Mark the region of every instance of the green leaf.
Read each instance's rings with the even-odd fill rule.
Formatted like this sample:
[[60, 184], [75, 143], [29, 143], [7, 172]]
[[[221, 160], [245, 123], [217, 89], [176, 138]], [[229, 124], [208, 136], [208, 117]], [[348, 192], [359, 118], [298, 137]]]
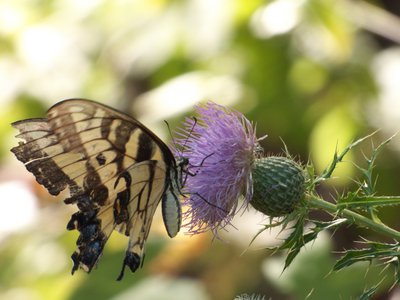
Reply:
[[373, 195], [375, 192], [375, 188], [376, 184], [373, 180], [373, 176], [372, 173], [375, 166], [375, 162], [378, 156], [386, 145], [393, 139], [395, 135], [394, 135], [384, 141], [375, 148], [372, 149], [371, 158], [369, 158], [365, 157], [365, 158], [367, 162], [367, 168], [361, 168], [360, 166], [356, 166], [361, 172], [364, 178], [363, 182], [360, 182], [360, 189], [363, 193], [364, 195], [369, 196]]
[[346, 220], [348, 219], [342, 218], [340, 219], [336, 219], [332, 221], [326, 222], [317, 221], [313, 220], [313, 223], [317, 226], [312, 229], [312, 230], [316, 230], [318, 229], [320, 231], [332, 228], [337, 227], [342, 224], [348, 221]]
[[399, 263], [400, 257], [395, 257], [389, 262], [393, 267], [394, 265], [394, 273], [395, 271], [394, 278], [394, 283], [395, 285], [399, 285], [400, 283], [400, 261]]
[[279, 221], [281, 222], [274, 222], [273, 224], [271, 219], [271, 223], [266, 225], [265, 224], [263, 229], [262, 227], [251, 240], [249, 244], [250, 247], [256, 239], [260, 234], [266, 230], [279, 226], [285, 223], [285, 220]]
[[[305, 168], [307, 174], [307, 178], [312, 181], [315, 177], [315, 168], [313, 164], [309, 161], [308, 162], [306, 166], [306, 170]], [[312, 183], [308, 185], [307, 186], [309, 191], [313, 191], [314, 189], [314, 184]]]
[[367, 300], [371, 298], [376, 292], [378, 288], [379, 284], [377, 285], [376, 285], [369, 289], [365, 291], [364, 292], [359, 298], [359, 300]]
[[363, 249], [347, 250], [345, 254], [337, 261], [333, 268], [336, 271], [340, 270], [357, 262], [366, 261], [370, 262], [374, 259], [383, 259], [389, 261], [394, 257], [400, 257], [400, 252], [399, 243], [394, 244], [390, 244], [374, 242], [367, 241], [369, 248]]
[[292, 263], [295, 258], [299, 253], [302, 247], [303, 247], [308, 243], [316, 239], [319, 233], [324, 230], [337, 227], [348, 220], [346, 219], [337, 219], [330, 222], [312, 221], [315, 226], [309, 230], [311, 231], [303, 235], [304, 222], [305, 220], [304, 218], [300, 218], [294, 227], [295, 229], [286, 240], [279, 248], [279, 250], [285, 249], [289, 249], [285, 262], [284, 270]]
[[285, 241], [279, 248], [280, 249], [289, 249], [293, 247], [299, 243], [299, 241], [302, 241], [303, 232], [304, 224], [304, 220], [305, 220], [304, 216], [301, 216], [297, 222], [293, 227], [294, 229], [287, 239]]
[[369, 165], [373, 168], [375, 161], [378, 155], [379, 155], [385, 145], [386, 146], [397, 134], [397, 133], [393, 135], [386, 140], [384, 141], [374, 149], [373, 150], [371, 158], [369, 161]]
[[330, 178], [338, 163], [342, 162], [342, 161], [345, 156], [350, 150], [358, 145], [375, 134], [377, 132], [374, 132], [364, 137], [359, 139], [354, 142], [349, 144], [338, 156], [338, 153], [336, 149], [334, 155], [334, 156], [332, 161], [330, 165], [323, 171], [321, 175], [317, 177], [314, 181], [314, 184], [316, 184], [329, 178]]

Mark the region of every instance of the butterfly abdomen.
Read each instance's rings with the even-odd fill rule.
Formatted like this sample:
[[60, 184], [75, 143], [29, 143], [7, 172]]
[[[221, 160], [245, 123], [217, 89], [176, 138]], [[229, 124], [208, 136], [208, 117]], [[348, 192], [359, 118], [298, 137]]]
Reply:
[[171, 186], [165, 193], [162, 200], [162, 213], [165, 226], [168, 234], [171, 238], [175, 236], [179, 232], [181, 224], [181, 208], [179, 200], [179, 191], [173, 188], [172, 184]]

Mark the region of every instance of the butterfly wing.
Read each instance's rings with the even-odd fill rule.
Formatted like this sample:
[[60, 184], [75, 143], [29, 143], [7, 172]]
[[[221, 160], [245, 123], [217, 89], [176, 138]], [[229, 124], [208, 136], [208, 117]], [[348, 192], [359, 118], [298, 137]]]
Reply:
[[[95, 102], [82, 99], [72, 99], [60, 102], [48, 110], [47, 118], [22, 120], [11, 124], [20, 131], [17, 137], [25, 140], [11, 150], [16, 156], [36, 178], [52, 195], [56, 195], [65, 189], [69, 189], [70, 197], [64, 201], [68, 204], [77, 204], [79, 211], [73, 214], [67, 226], [69, 230], [77, 229], [80, 233], [77, 243], [77, 248], [72, 257], [74, 264], [72, 272], [80, 267], [89, 273], [95, 266], [111, 233], [115, 229], [130, 237], [129, 244], [123, 267], [127, 264], [133, 272], [139, 267], [143, 259], [144, 244], [147, 237], [156, 207], [165, 193], [173, 187], [171, 174], [175, 174], [176, 163], [169, 149], [162, 141], [143, 125], [131, 117]], [[179, 232], [180, 216], [175, 222], [177, 226], [172, 234]]]

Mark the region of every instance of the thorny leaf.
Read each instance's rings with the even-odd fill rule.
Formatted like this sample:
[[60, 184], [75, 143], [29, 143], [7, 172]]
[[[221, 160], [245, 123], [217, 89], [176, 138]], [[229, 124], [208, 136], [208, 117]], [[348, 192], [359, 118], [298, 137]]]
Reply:
[[[366, 167], [362, 167], [355, 165], [361, 173], [361, 180], [356, 182], [358, 186], [357, 190], [349, 192], [336, 198], [336, 213], [330, 212], [334, 219], [329, 222], [323, 222], [315, 220], [311, 220], [307, 218], [308, 212], [307, 208], [302, 211], [297, 211], [295, 215], [287, 216], [283, 221], [278, 224], [285, 228], [290, 224], [293, 230], [281, 246], [267, 249], [271, 250], [288, 250], [283, 271], [291, 264], [302, 248], [308, 243], [316, 239], [318, 235], [321, 231], [338, 227], [343, 224], [348, 222], [348, 219], [336, 219], [343, 210], [360, 210], [369, 213], [369, 218], [376, 223], [382, 223], [377, 216], [377, 208], [384, 206], [400, 205], [400, 196], [376, 196], [375, 185], [376, 178], [373, 175], [376, 159], [381, 152], [384, 146], [390, 142], [394, 135], [377, 146], [373, 148], [370, 157], [364, 156], [367, 163]], [[357, 262], [364, 261], [371, 262], [376, 259], [383, 261], [386, 265], [394, 267], [394, 285], [400, 284], [400, 243], [390, 244], [369, 241], [365, 241], [368, 247], [363, 249], [346, 250], [344, 254], [336, 263], [333, 268], [334, 271], [338, 271]], [[315, 193], [315, 186], [321, 182], [330, 178], [338, 163], [342, 162], [345, 156], [350, 150], [375, 134], [375, 132], [351, 143], [340, 153], [336, 150], [331, 163], [319, 176], [315, 176], [315, 170], [311, 162], [307, 163], [306, 170], [310, 179], [307, 190], [310, 194]], [[378, 287], [381, 283], [369, 288], [367, 287], [359, 299], [363, 300], [370, 299], [375, 293]], [[304, 226], [306, 222], [311, 222], [314, 226], [304, 234]]]
[[302, 247], [303, 247], [308, 243], [315, 240], [321, 231], [337, 227], [348, 220], [344, 219], [337, 219], [329, 222], [325, 222], [310, 220], [315, 226], [310, 228], [309, 232], [304, 234], [304, 225], [306, 220], [305, 215], [302, 216], [300, 216], [296, 223], [292, 228], [294, 229], [290, 235], [287, 238], [283, 244], [278, 247], [272, 248], [267, 248], [270, 250], [282, 250], [287, 249], [288, 251], [283, 272], [292, 263], [295, 258], [299, 253]]
[[[382, 223], [377, 214], [377, 208], [381, 206], [398, 205], [400, 204], [400, 197], [375, 196], [375, 192], [376, 180], [374, 181], [373, 171], [377, 157], [385, 146], [393, 139], [394, 135], [381, 143], [376, 147], [372, 147], [372, 152], [369, 159], [365, 154], [364, 157], [367, 162], [367, 167], [362, 167], [355, 164], [355, 165], [360, 172], [362, 176], [361, 180], [355, 181], [359, 187], [356, 191], [347, 193], [344, 197], [340, 197], [337, 201], [338, 205], [337, 206], [339, 210], [348, 209], [362, 209], [368, 212], [370, 218], [377, 223]], [[346, 148], [347, 150], [351, 145]]]
[[350, 144], [338, 155], [337, 149], [336, 151], [335, 151], [333, 159], [329, 167], [328, 167], [323, 171], [321, 175], [316, 178], [315, 177], [314, 183], [315, 185], [322, 181], [323, 181], [331, 177], [332, 174], [335, 169], [337, 164], [341, 162], [346, 154], [353, 148], [362, 142], [374, 135], [376, 132], [371, 133], [371, 134], [359, 139], [354, 142]]
[[366, 300], [371, 299], [371, 298], [376, 292], [378, 288], [379, 284], [377, 285], [376, 285], [372, 287], [365, 291], [364, 292], [359, 298], [359, 300]]
[[368, 241], [367, 240], [368, 248], [360, 249], [346, 250], [345, 254], [337, 261], [333, 268], [333, 270], [337, 271], [353, 264], [357, 262], [364, 261], [370, 262], [374, 259], [381, 259], [386, 261], [390, 264], [393, 257], [400, 258], [400, 243], [391, 244]]

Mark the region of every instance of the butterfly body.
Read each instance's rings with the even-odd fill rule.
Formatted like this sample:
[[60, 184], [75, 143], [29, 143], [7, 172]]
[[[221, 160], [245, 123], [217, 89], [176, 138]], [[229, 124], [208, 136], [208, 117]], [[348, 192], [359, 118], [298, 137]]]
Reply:
[[73, 215], [67, 226], [68, 231], [77, 229], [80, 233], [77, 243], [77, 248], [72, 257], [74, 265], [72, 273], [80, 267], [89, 273], [95, 266], [111, 233], [116, 230], [130, 237], [121, 275], [118, 279], [122, 278], [125, 265], [134, 271], [142, 264], [144, 255], [144, 245], [148, 235], [154, 213], [160, 201], [162, 200], [163, 218], [169, 236], [173, 237], [178, 233], [181, 223], [181, 211], [179, 197], [182, 184], [179, 168], [186, 168], [181, 164], [177, 164], [169, 148], [158, 137], [142, 124], [129, 116], [96, 102], [82, 99], [72, 99], [61, 101], [48, 110], [47, 118], [28, 119], [16, 122], [12, 125], [20, 131], [17, 137], [25, 140], [11, 150], [16, 156], [36, 178], [52, 195], [56, 195], [65, 189], [69, 189], [70, 197], [64, 201], [68, 204], [76, 204], [79, 210]]

